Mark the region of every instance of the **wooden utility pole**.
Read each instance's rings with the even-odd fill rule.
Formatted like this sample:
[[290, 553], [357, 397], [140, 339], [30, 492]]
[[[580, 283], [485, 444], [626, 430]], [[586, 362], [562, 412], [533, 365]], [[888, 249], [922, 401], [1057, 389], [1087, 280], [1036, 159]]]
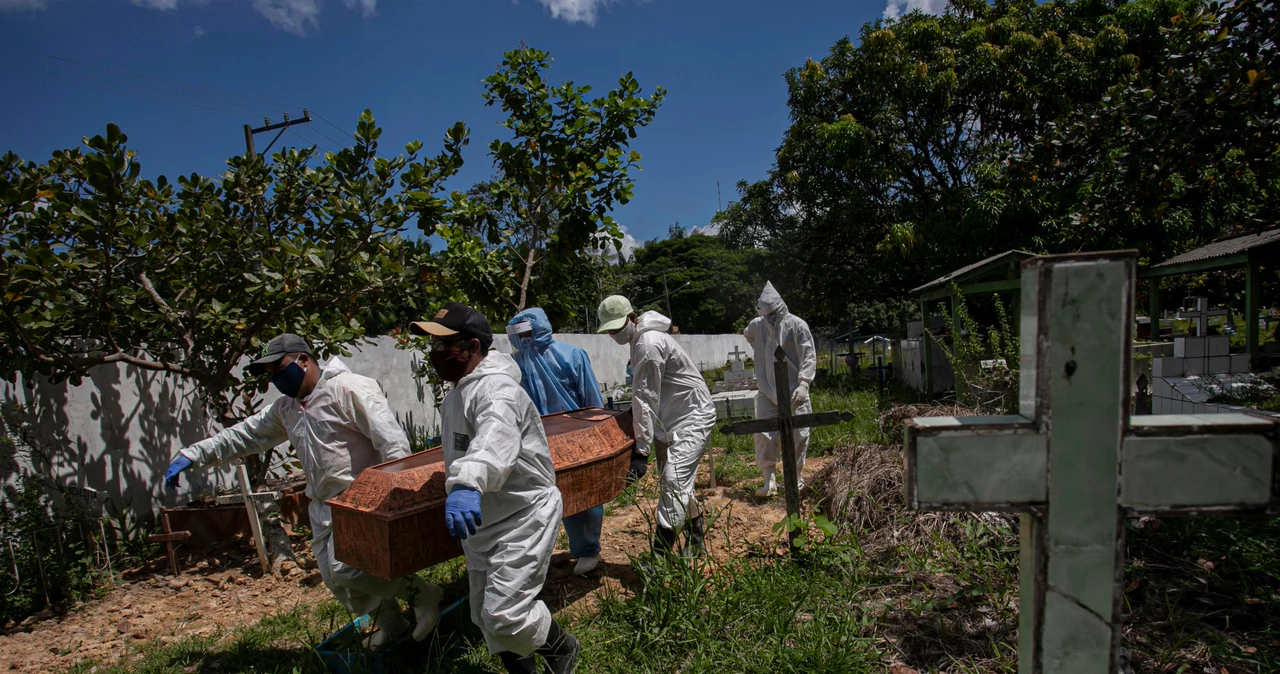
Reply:
[[304, 108], [302, 119], [291, 120], [286, 112], [283, 116], [284, 121], [272, 124], [269, 118], [264, 118], [264, 126], [255, 129], [249, 124], [244, 125], [244, 131], [247, 156], [255, 154], [254, 135], [275, 130], [279, 131], [263, 152], [268, 152], [286, 129], [294, 125], [304, 124], [312, 121], [308, 109]]

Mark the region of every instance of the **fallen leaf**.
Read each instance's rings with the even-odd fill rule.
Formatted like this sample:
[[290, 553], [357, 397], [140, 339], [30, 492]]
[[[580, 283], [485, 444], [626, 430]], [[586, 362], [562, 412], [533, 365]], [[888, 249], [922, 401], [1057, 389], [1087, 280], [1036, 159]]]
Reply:
[[889, 667], [889, 674], [918, 674], [916, 670], [905, 665], [896, 664]]
[[1246, 647], [1242, 650], [1246, 653], [1251, 654], [1256, 654], [1258, 649], [1255, 647], [1250, 647], [1252, 646], [1248, 647]]

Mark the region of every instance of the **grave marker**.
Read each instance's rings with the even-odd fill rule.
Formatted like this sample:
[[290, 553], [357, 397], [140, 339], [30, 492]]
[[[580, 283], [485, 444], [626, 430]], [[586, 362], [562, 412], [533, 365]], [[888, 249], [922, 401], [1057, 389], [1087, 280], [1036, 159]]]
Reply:
[[1191, 319], [1195, 321], [1197, 332], [1197, 337], [1203, 337], [1207, 336], [1208, 326], [1208, 318], [1215, 316], [1227, 316], [1229, 312], [1225, 309], [1211, 310], [1208, 307], [1208, 298], [1204, 297], [1194, 297], [1195, 305], [1194, 310], [1186, 311], [1179, 310], [1177, 314], [1177, 319]]
[[[775, 381], [782, 390], [777, 390], [779, 417], [752, 420], [722, 427], [721, 432], [726, 435], [744, 435], [774, 431], [778, 431], [782, 458], [785, 497], [788, 516], [799, 516], [799, 490], [793, 431], [808, 428], [837, 424], [853, 419], [852, 413], [835, 411], [815, 413], [793, 416], [790, 402], [793, 391], [786, 384], [789, 380], [788, 363], [785, 350], [780, 345], [775, 352]], [[789, 539], [794, 550], [794, 539], [800, 532], [794, 529], [789, 532]]]
[[906, 488], [909, 506], [919, 510], [1020, 512], [1021, 518], [1019, 674], [1054, 674], [1119, 671], [1125, 518], [1144, 514], [1218, 514], [1266, 512], [1277, 508], [1277, 424], [1245, 415], [1128, 416], [1135, 251], [1032, 258], [1022, 264], [1020, 411], [1019, 416], [915, 418], [906, 424]]

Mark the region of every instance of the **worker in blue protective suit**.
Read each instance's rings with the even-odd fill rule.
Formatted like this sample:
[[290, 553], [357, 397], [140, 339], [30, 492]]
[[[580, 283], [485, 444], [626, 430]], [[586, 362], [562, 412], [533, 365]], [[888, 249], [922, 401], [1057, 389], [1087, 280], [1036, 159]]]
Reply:
[[[552, 336], [552, 327], [542, 309], [532, 308], [520, 312], [510, 320], [506, 328], [514, 351], [513, 356], [521, 371], [521, 385], [533, 401], [540, 415], [556, 414], [591, 407], [605, 407], [587, 352], [581, 348], [555, 341]], [[570, 555], [577, 559], [574, 575], [585, 575], [598, 567], [604, 510], [601, 504], [564, 518], [563, 522], [569, 541]]]

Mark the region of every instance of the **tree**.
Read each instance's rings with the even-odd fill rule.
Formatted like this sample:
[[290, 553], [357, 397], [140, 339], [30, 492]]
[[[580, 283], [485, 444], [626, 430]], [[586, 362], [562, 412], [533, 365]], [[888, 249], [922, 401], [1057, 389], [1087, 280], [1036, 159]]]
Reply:
[[587, 98], [592, 88], [567, 82], [555, 86], [548, 84], [543, 73], [550, 65], [549, 53], [524, 46], [507, 53], [497, 71], [485, 80], [485, 105], [500, 106], [508, 116], [503, 124], [513, 136], [489, 145], [498, 177], [463, 194], [454, 192], [451, 216], [444, 225], [423, 221], [424, 233], [438, 233], [448, 243], [447, 262], [456, 270], [483, 268], [487, 274], [475, 275], [459, 271], [460, 280], [472, 288], [467, 295], [490, 302], [504, 302], [517, 311], [532, 305], [531, 291], [541, 264], [567, 261], [589, 249], [618, 243], [622, 233], [610, 213], [615, 204], [626, 204], [632, 196], [634, 182], [629, 170], [639, 169], [640, 153], [629, 148], [630, 140], [653, 119], [666, 93], [660, 86], [647, 98], [640, 95], [640, 86], [631, 73], [623, 74], [615, 88], [603, 97]]
[[624, 289], [638, 311], [655, 308], [666, 315], [668, 291], [673, 322], [686, 334], [707, 334], [740, 332], [755, 313], [755, 305], [766, 280], [766, 255], [762, 250], [732, 250], [718, 237], [695, 233], [673, 236], [666, 240], [649, 242], [635, 251], [633, 261], [623, 270], [628, 279]]
[[989, 255], [1014, 247], [1049, 252], [1069, 245], [1044, 214], [1009, 184], [1006, 163], [1010, 155], [1034, 144], [1057, 121], [1100, 101], [1111, 87], [1157, 59], [1167, 36], [1159, 29], [1187, 3], [1177, 0], [1147, 0], [1118, 4], [1089, 0], [1049, 3], [954, 0], [942, 17], [915, 12], [895, 21], [876, 21], [863, 26], [858, 42], [840, 39], [822, 61], [811, 61], [786, 73], [792, 122], [778, 150], [776, 164], [766, 182], [740, 187], [741, 200], [724, 213], [722, 232], [734, 245], [762, 245], [779, 258], [774, 262], [817, 322], [843, 323], [855, 280], [858, 301], [881, 302], [902, 297], [913, 287]]
[[[1245, 0], [1227, 5], [1215, 2], [1191, 4], [1170, 17], [1164, 45], [1152, 66], [1114, 85], [1097, 105], [1082, 108], [1046, 130], [1039, 142], [1014, 158], [1016, 186], [1048, 208], [1063, 239], [1079, 247], [1104, 248], [1138, 247], [1154, 262], [1226, 234], [1274, 224], [1280, 216], [1280, 174], [1275, 165], [1280, 152], [1280, 104], [1273, 78], [1278, 71], [1275, 16], [1280, 9], [1273, 0]], [[1032, 182], [1025, 177], [1038, 175], [1040, 180]]]
[[281, 150], [269, 162], [257, 155], [232, 157], [219, 181], [193, 174], [171, 184], [163, 175], [154, 181], [142, 178], [142, 168], [120, 128], [109, 124], [105, 135], [84, 139], [85, 148], [55, 152], [47, 164], [25, 163], [10, 152], [0, 160], [0, 284], [6, 297], [0, 312], [0, 374], [11, 380], [20, 372], [27, 382], [38, 376], [76, 383], [94, 367], [116, 362], [183, 377], [194, 384], [208, 407], [226, 422], [253, 411], [252, 393], [266, 391], [266, 379], [238, 379], [234, 367], [276, 333], [291, 331], [309, 338], [322, 356], [337, 352], [364, 336], [366, 307], [415, 283], [419, 274], [400, 235], [412, 218], [434, 223], [443, 219], [446, 202], [437, 196], [442, 183], [458, 170], [468, 131], [460, 121], [446, 133], [443, 150], [435, 158], [420, 158], [421, 142], [407, 144], [405, 156], [378, 157], [379, 128], [368, 110], [359, 119], [352, 147], [318, 157], [314, 148]]

